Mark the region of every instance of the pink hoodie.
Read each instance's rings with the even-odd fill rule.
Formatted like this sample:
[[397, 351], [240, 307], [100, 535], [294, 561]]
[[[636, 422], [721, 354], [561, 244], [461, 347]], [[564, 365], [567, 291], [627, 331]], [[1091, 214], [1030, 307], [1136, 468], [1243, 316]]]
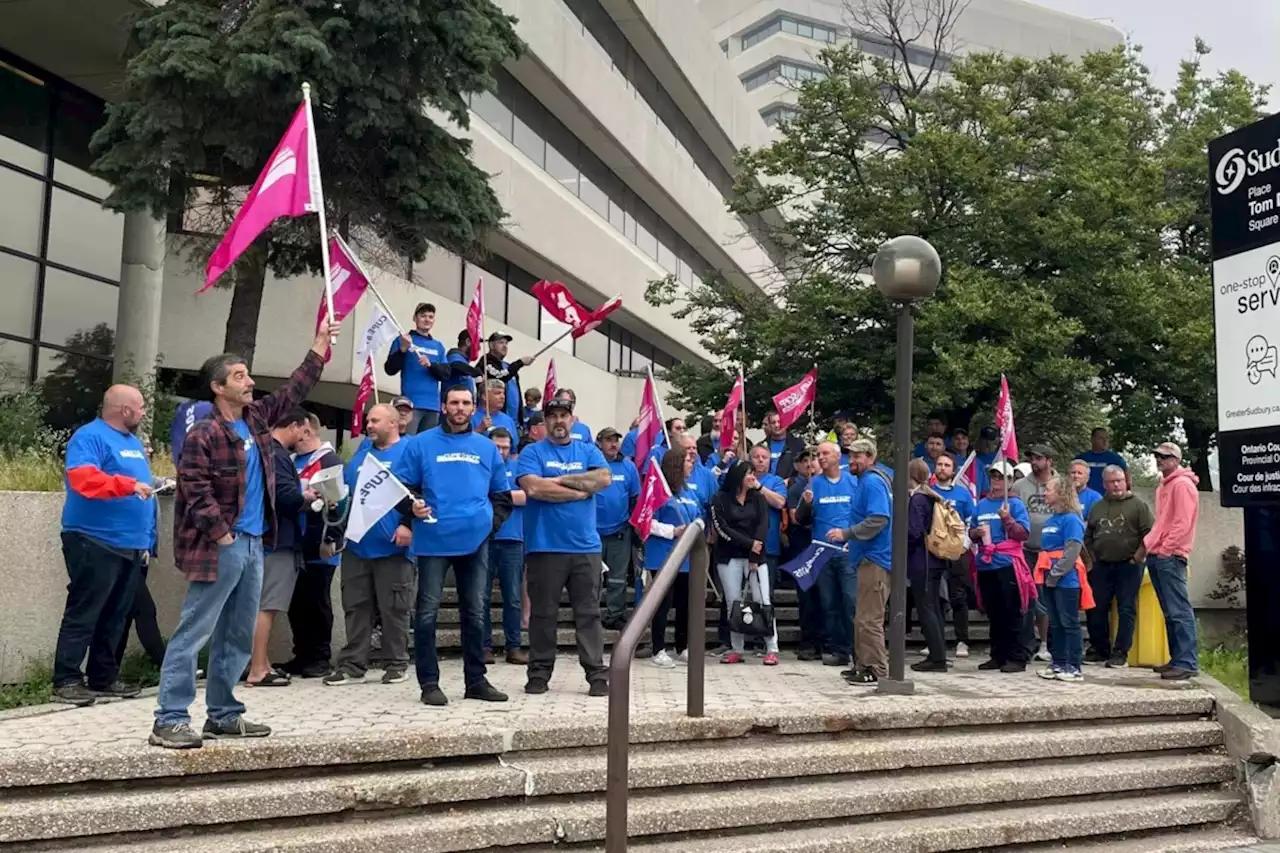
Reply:
[[1180, 467], [1163, 479], [1155, 493], [1156, 512], [1154, 525], [1143, 541], [1148, 553], [1152, 555], [1189, 557], [1193, 546], [1199, 509], [1198, 478], [1190, 469]]

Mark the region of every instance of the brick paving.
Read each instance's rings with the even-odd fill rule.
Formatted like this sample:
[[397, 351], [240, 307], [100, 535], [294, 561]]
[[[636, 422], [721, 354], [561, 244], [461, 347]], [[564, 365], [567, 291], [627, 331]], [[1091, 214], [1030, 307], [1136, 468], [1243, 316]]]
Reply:
[[[364, 684], [326, 688], [318, 679], [298, 680], [286, 688], [239, 688], [237, 694], [248, 707], [247, 718], [274, 726], [272, 740], [406, 732], [485, 729], [512, 731], [554, 723], [603, 724], [609, 701], [586, 696], [586, 685], [575, 657], [561, 656], [548, 695], [524, 695], [525, 668], [500, 663], [490, 668], [489, 680], [512, 697], [509, 703], [490, 704], [463, 699], [462, 667], [460, 659], [442, 661], [441, 685], [451, 704], [440, 709], [421, 705], [417, 684], [381, 685], [375, 670]], [[1192, 683], [1169, 684], [1147, 670], [1112, 670], [1088, 666], [1086, 683], [1071, 685], [1039, 680], [1031, 669], [1017, 676], [976, 671], [981, 656], [962, 661], [947, 674], [909, 674], [916, 685], [916, 697], [877, 696], [872, 688], [846, 686], [835, 669], [784, 656], [779, 668], [764, 668], [755, 657], [743, 665], [725, 666], [708, 657], [706, 671], [706, 710], [709, 717], [725, 712], [774, 714], [852, 710], [852, 703], [871, 703], [863, 710], [892, 707], [967, 704], [1000, 698], [1050, 704], [1069, 696], [1083, 701], [1120, 702], [1153, 696], [1151, 691], [1187, 691], [1206, 696]], [[48, 705], [21, 715], [0, 714], [0, 756], [13, 750], [144, 749], [156, 702], [153, 696], [80, 708]], [[632, 723], [669, 719], [684, 712], [686, 668], [663, 670], [642, 659], [632, 667]], [[204, 724], [202, 689], [192, 709], [194, 726]], [[908, 654], [908, 663], [920, 658]]]

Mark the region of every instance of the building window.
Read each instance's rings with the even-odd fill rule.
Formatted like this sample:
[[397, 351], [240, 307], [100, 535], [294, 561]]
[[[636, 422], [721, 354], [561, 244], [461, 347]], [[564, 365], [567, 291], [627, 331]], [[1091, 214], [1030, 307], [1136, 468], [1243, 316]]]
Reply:
[[789, 61], [776, 61], [741, 78], [746, 89], [750, 91], [781, 78], [802, 83], [806, 81], [825, 79], [827, 72], [821, 67]]
[[783, 104], [775, 104], [761, 111], [761, 115], [766, 125], [770, 127], [776, 127], [780, 122], [789, 121], [795, 118], [799, 113], [798, 109], [792, 106]]
[[744, 32], [741, 37], [741, 47], [745, 50], [758, 44], [780, 32], [830, 44], [836, 43], [839, 38], [839, 31], [833, 26], [803, 20], [785, 15], [779, 15], [768, 19]]

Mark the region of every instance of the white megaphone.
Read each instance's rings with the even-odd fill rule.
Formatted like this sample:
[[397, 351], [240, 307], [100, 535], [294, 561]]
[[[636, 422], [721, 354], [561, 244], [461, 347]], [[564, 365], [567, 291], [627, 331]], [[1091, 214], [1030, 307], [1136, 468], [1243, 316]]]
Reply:
[[337, 506], [348, 495], [348, 490], [343, 478], [343, 466], [335, 465], [321, 470], [311, 477], [308, 485], [318, 495], [318, 499], [312, 503], [311, 508], [313, 512], [321, 512], [327, 507]]

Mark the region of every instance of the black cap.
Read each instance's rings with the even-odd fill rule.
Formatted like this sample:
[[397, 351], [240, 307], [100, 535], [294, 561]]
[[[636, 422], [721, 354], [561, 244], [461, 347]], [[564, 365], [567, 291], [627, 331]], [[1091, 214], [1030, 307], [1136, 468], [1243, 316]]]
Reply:
[[491, 343], [497, 341], [503, 340], [509, 342], [513, 341], [513, 337], [509, 334], [499, 331], [494, 331], [486, 340]]
[[530, 414], [525, 425], [528, 427], [532, 427], [538, 425], [543, 425], [545, 422], [545, 417], [541, 411], [537, 411]]
[[559, 397], [548, 401], [544, 401], [543, 408], [544, 414], [548, 414], [552, 411], [560, 410], [572, 413], [574, 408], [573, 404], [568, 398]]
[[597, 433], [597, 441], [602, 441], [607, 439], [617, 437], [619, 438], [623, 436], [618, 430], [610, 426], [602, 429]]
[[406, 396], [397, 396], [390, 401], [393, 408], [407, 408], [411, 409], [414, 408], [412, 400]]
[[979, 438], [983, 440], [995, 440], [999, 438], [1000, 433], [994, 426], [983, 426], [979, 433]]
[[468, 331], [464, 329], [458, 333], [457, 342], [459, 347], [461, 347], [464, 341], [470, 341], [470, 335]]
[[1029, 449], [1030, 456], [1038, 456], [1053, 459], [1056, 455], [1052, 447], [1044, 444], [1034, 444]]
[[964, 436], [968, 437], [968, 431], [962, 427], [958, 427], [953, 429], [951, 433], [952, 436], [964, 435]]

